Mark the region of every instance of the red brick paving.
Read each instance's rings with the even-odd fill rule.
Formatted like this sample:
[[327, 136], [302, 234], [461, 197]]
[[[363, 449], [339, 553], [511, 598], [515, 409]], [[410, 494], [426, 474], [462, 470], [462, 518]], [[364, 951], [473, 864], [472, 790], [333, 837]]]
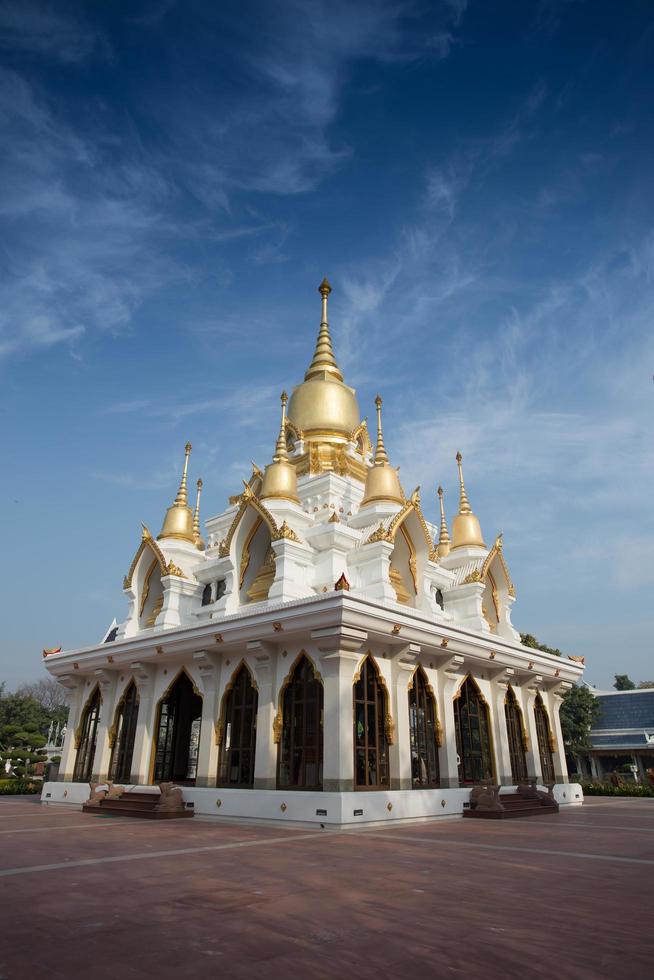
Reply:
[[[0, 867], [7, 870], [62, 864], [61, 868], [0, 876], [0, 980], [55, 980], [89, 975], [94, 980], [151, 977], [303, 978], [472, 977], [650, 978], [652, 974], [652, 884], [654, 868], [654, 801], [603, 800], [553, 816], [511, 821], [445, 821], [348, 833], [228, 824], [198, 820], [160, 823], [109, 820], [27, 801], [0, 801]], [[218, 847], [222, 849], [140, 858], [143, 854]], [[123, 856], [133, 859], [76, 866], [73, 862]], [[598, 859], [606, 856], [633, 859], [634, 863]]]

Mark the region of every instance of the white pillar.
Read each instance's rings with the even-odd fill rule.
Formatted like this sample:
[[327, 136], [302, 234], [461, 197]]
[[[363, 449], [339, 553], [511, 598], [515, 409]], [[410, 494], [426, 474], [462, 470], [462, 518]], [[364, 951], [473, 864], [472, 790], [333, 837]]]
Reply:
[[493, 717], [493, 726], [495, 749], [496, 778], [498, 783], [503, 786], [514, 786], [514, 779], [512, 774], [505, 706], [508, 686], [515, 673], [514, 668], [504, 668], [493, 680], [492, 686], [494, 695], [491, 709]]
[[92, 781], [107, 780], [112, 750], [109, 732], [113, 724], [113, 717], [115, 705], [116, 677], [116, 672], [103, 669], [94, 670], [94, 675], [99, 685], [102, 702], [99, 721], [96, 736], [96, 744], [92, 772]]
[[412, 778], [409, 711], [408, 686], [415, 669], [416, 662], [421, 648], [418, 644], [410, 643], [394, 655], [391, 665], [393, 683], [391, 694], [391, 710], [395, 725], [394, 743], [389, 748], [391, 774], [390, 783], [391, 789], [407, 790], [412, 788]]
[[137, 662], [130, 664], [139, 697], [139, 704], [130, 779], [133, 784], [148, 784], [150, 780], [150, 762], [153, 749], [154, 729], [156, 722], [153, 698], [156, 669], [154, 665]]
[[69, 713], [66, 725], [66, 734], [62, 748], [59, 772], [59, 781], [72, 781], [77, 748], [76, 744], [76, 732], [79, 725], [83, 708], [84, 678], [71, 675], [63, 675], [57, 678], [58, 682], [69, 691]]
[[277, 780], [277, 754], [280, 728], [276, 721], [276, 709], [274, 685], [274, 670], [277, 658], [275, 645], [262, 641], [252, 641], [247, 643], [247, 652], [255, 656], [255, 669], [258, 691], [258, 698], [254, 779], [254, 789], [272, 790], [276, 788]]
[[523, 700], [522, 707], [524, 720], [528, 735], [528, 746], [526, 753], [528, 776], [529, 781], [535, 781], [542, 785], [543, 780], [535, 716], [535, 702], [542, 679], [539, 675], [531, 680], [523, 693]]
[[464, 657], [460, 655], [453, 655], [440, 671], [439, 694], [439, 713], [442, 720], [443, 734], [443, 742], [439, 751], [440, 781], [443, 788], [459, 788], [458, 759], [456, 743], [456, 731], [453, 698], [456, 691], [463, 678]]
[[565, 692], [573, 686], [570, 682], [562, 682], [556, 690], [552, 691], [550, 699], [550, 721], [552, 725], [555, 746], [553, 756], [555, 777], [556, 783], [568, 783], [569, 779], [565, 749], [560, 720], [560, 710]]
[[200, 787], [211, 787], [216, 786], [219, 748], [216, 741], [216, 723], [218, 715], [217, 697], [219, 688], [220, 656], [210, 651], [198, 651], [192, 655], [198, 667], [203, 690], [203, 698], [199, 748], [195, 786]]
[[353, 679], [362, 655], [362, 646], [368, 635], [366, 631], [342, 626], [313, 630], [311, 636], [320, 651], [320, 666], [324, 687], [323, 733], [323, 790], [327, 792], [345, 792], [354, 790], [354, 746]]

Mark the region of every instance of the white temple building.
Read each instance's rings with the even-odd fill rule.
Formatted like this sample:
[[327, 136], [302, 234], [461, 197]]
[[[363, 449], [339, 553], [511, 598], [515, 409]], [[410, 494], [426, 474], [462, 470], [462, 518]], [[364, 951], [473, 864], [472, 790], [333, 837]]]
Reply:
[[200, 525], [200, 479], [194, 509], [188, 499], [189, 444], [177, 494], [156, 537], [146, 525], [124, 580], [126, 616], [98, 645], [47, 655], [46, 668], [70, 692], [71, 710], [57, 782], [45, 784], [44, 799], [79, 804], [89, 795], [88, 783], [107, 779], [127, 786], [175, 782], [197, 812], [216, 816], [343, 824], [461, 814], [473, 787], [486, 779], [510, 788], [529, 781], [551, 787], [559, 804], [581, 802], [581, 787], [568, 783], [559, 712], [563, 694], [582, 674], [582, 664], [522, 646], [510, 616], [516, 595], [499, 535], [486, 542], [465, 490], [461, 454], [456, 454], [461, 497], [449, 531], [440, 487], [440, 526], [434, 528], [424, 519], [418, 487], [407, 496], [384, 445], [380, 397], [376, 399], [377, 429], [374, 449], [353, 389], [345, 383], [333, 352], [328, 323], [329, 282], [321, 283], [322, 320], [313, 357], [301, 384], [281, 397], [281, 424], [272, 460], [262, 473], [257, 466], [224, 511]]

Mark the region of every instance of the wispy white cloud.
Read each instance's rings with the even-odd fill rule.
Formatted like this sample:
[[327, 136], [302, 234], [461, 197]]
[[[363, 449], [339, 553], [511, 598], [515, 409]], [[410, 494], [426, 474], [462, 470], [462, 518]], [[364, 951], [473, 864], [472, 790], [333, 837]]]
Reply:
[[0, 49], [52, 57], [61, 62], [74, 62], [79, 61], [98, 51], [105, 55], [109, 52], [107, 41], [99, 30], [78, 14], [58, 9], [56, 4], [23, 0], [19, 3], [5, 0], [0, 5]]

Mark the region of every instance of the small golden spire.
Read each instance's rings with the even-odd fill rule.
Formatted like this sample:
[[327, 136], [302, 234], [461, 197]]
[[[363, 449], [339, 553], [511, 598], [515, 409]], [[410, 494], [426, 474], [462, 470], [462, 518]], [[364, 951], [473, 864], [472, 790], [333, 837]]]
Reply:
[[462, 454], [457, 451], [456, 458], [459, 476], [460, 490], [459, 511], [453, 521], [452, 548], [468, 546], [485, 547], [478, 518], [473, 513], [466, 493], [462, 470]]
[[282, 409], [280, 430], [276, 445], [276, 449], [273, 458], [273, 462], [284, 462], [288, 461], [288, 455], [286, 439], [286, 409], [288, 398], [286, 391], [283, 391], [281, 395], [281, 403]]
[[197, 491], [196, 502], [193, 518], [193, 528], [195, 543], [199, 550], [205, 550], [205, 543], [201, 536], [200, 529], [200, 500], [203, 483], [202, 479], [200, 477], [197, 481], [196, 486]]
[[456, 459], [459, 477], [460, 490], [459, 513], [462, 514], [471, 514], [472, 510], [466, 494], [462, 470], [462, 455], [459, 450], [456, 455]]
[[444, 557], [449, 554], [451, 545], [444, 509], [444, 493], [442, 488], [439, 484], [437, 492], [439, 497], [440, 511], [440, 532], [437, 550], [439, 557]]
[[377, 413], [377, 443], [375, 453], [374, 461], [376, 465], [389, 462], [388, 456], [386, 452], [383, 440], [382, 425], [382, 398], [377, 394], [375, 402]]
[[322, 297], [322, 317], [318, 336], [312, 361], [305, 375], [305, 380], [327, 374], [339, 381], [343, 382], [343, 376], [338, 366], [334, 355], [328, 322], [327, 299], [332, 290], [328, 280], [324, 278], [318, 289]]
[[173, 503], [167, 510], [162, 529], [157, 539], [169, 537], [190, 541], [194, 543], [193, 514], [188, 504], [187, 481], [187, 475], [189, 459], [192, 447], [189, 441], [185, 447], [185, 457], [182, 476], [177, 494]]

